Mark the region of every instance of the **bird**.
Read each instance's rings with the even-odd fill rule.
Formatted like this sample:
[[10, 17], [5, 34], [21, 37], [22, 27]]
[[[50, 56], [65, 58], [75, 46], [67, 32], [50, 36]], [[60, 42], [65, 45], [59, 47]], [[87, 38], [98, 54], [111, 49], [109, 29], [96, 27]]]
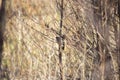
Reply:
[[56, 40], [59, 46], [61, 45], [61, 37], [56, 37]]
[[56, 40], [58, 44], [62, 49], [63, 51], [65, 48], [65, 35], [63, 35], [59, 37], [56, 37]]

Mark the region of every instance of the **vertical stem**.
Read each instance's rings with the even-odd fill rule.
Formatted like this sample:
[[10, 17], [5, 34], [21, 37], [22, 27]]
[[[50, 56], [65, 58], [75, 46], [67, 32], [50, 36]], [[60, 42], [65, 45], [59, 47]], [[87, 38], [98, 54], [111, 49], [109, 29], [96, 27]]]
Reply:
[[3, 34], [5, 26], [5, 12], [6, 0], [2, 0], [1, 4], [0, 13], [0, 68], [1, 70], [2, 59], [3, 45]]
[[[5, 72], [1, 70], [2, 60], [3, 47], [4, 43], [4, 34], [6, 23], [6, 10], [8, 10], [8, 7], [10, 0], [1, 0], [1, 2], [0, 6], [1, 4], [0, 9], [0, 79], [2, 79], [2, 77], [4, 77], [8, 80], [10, 80], [9, 77], [8, 73], [5, 73]], [[6, 67], [7, 69], [7, 64]], [[4, 75], [5, 76], [3, 76], [3, 75]]]
[[[84, 49], [83, 60], [82, 73], [82, 78], [80, 79], [85, 80], [86, 80], [86, 72], [85, 74], [86, 68], [86, 50], [87, 52], [86, 48], [87, 50], [87, 45], [84, 45]], [[85, 27], [84, 29], [85, 33], [85, 37], [86, 37], [87, 33], [87, 31]], [[85, 44], [87, 44], [87, 39], [85, 38]]]
[[[105, 1], [101, 1], [101, 7], [100, 5], [101, 9], [101, 11], [102, 17], [101, 15], [102, 20], [101, 23], [101, 27], [102, 29], [103, 27], [102, 32], [104, 39], [106, 39], [105, 32], [105, 27], [107, 27], [107, 19], [106, 6], [106, 0]], [[105, 79], [104, 75], [105, 76], [104, 72], [105, 74], [105, 47], [101, 45], [103, 44], [100, 42], [100, 52], [102, 56], [101, 57], [101, 63], [100, 67], [101, 69], [101, 80], [104, 80]], [[102, 49], [102, 47], [103, 47], [103, 48]]]
[[21, 11], [18, 11], [18, 16], [19, 20], [17, 20], [18, 22], [19, 31], [18, 32], [18, 59], [20, 63], [19, 62], [20, 66], [21, 66], [21, 64], [22, 66], [20, 57], [21, 51], [21, 44], [22, 36], [22, 32], [21, 19]]
[[60, 33], [59, 31], [60, 34], [60, 38], [62, 36], [62, 32], [63, 20], [63, 0], [61, 0], [61, 4], [60, 15], [61, 19], [60, 17]]
[[119, 80], [120, 78], [120, 59], [119, 61], [120, 55], [120, 44], [119, 46], [120, 42], [120, 0], [118, 0], [118, 15], [119, 19], [118, 22], [119, 20], [118, 25], [118, 59], [119, 71], [118, 70], [119, 76]]
[[61, 18], [60, 19], [60, 26], [59, 37], [61, 41], [60, 40], [59, 51], [59, 58], [60, 70], [60, 80], [63, 80], [63, 76], [62, 63], [62, 32], [63, 20], [63, 0], [61, 0], [61, 4], [60, 7], [61, 5], [60, 14]]

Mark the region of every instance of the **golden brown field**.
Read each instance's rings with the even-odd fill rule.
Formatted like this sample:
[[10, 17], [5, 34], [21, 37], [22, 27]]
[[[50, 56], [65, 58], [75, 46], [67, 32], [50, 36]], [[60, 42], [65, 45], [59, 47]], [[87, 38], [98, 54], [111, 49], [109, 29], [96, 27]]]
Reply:
[[[120, 80], [120, 0], [0, 0], [0, 80]], [[3, 1], [6, 3], [2, 6]]]

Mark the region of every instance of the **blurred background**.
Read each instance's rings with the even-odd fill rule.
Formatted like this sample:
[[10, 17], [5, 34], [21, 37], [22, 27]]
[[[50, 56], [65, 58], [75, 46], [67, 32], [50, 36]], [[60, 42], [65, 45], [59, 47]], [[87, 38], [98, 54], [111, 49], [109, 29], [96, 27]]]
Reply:
[[[0, 68], [0, 80], [120, 80], [120, 22], [120, 0], [0, 0]], [[55, 39], [60, 37], [60, 43]], [[63, 50], [61, 46], [65, 48]], [[62, 61], [59, 60], [62, 59]]]

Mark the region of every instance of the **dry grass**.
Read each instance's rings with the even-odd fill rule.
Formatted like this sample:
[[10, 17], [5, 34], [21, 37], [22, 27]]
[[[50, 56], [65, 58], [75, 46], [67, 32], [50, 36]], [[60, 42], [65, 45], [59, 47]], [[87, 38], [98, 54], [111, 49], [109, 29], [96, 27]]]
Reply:
[[[119, 45], [120, 41], [120, 35], [119, 17], [113, 14], [117, 11], [116, 3], [113, 2], [111, 3], [107, 0], [102, 1], [107, 4], [101, 3], [103, 7], [102, 11], [99, 13], [99, 4], [95, 4], [91, 5], [93, 3], [89, 0], [83, 1], [85, 0], [64, 0], [64, 13], [62, 33], [66, 36], [65, 41], [65, 49], [62, 53], [63, 79], [66, 80], [119, 80], [120, 76], [118, 71], [120, 65], [118, 61], [120, 53], [119, 51], [120, 49]], [[49, 0], [51, 1], [45, 0], [11, 0], [10, 10], [7, 12], [5, 38], [4, 43], [4, 47], [3, 58], [2, 63], [3, 69], [6, 69], [6, 73], [8, 73], [10, 80], [60, 80], [60, 72], [58, 47], [59, 47], [56, 41], [56, 37], [59, 35], [60, 7], [58, 0]], [[98, 16], [101, 15], [101, 18]], [[99, 0], [100, 2], [103, 0]]]

